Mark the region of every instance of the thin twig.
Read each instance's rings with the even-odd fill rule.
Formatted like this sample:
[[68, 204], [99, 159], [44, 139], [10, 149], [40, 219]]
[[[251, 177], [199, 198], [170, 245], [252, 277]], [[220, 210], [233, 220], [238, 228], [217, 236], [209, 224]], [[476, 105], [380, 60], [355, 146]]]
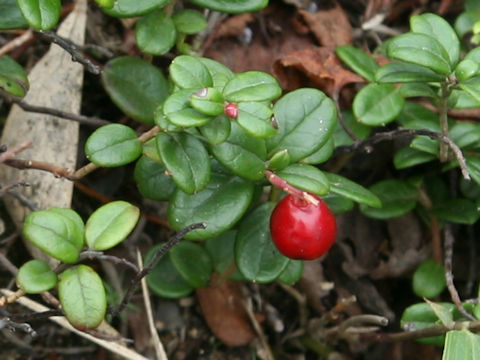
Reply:
[[77, 180], [74, 175], [74, 171], [70, 169], [64, 168], [52, 163], [40, 161], [29, 160], [13, 159], [9, 159], [4, 162], [4, 164], [14, 168], [22, 170], [27, 169], [33, 169], [45, 171], [51, 173], [58, 178], [65, 178], [72, 181]]
[[19, 153], [32, 146], [32, 142], [30, 141], [20, 144], [19, 146], [12, 149], [7, 149], [4, 151], [0, 153], [0, 163], [2, 163], [14, 157]]
[[255, 316], [253, 310], [252, 299], [248, 298], [245, 304], [246, 313], [255, 331], [260, 339], [260, 342], [264, 350], [264, 354], [263, 358], [267, 360], [274, 360], [275, 358], [269, 344], [266, 336], [263, 330]]
[[50, 31], [41, 31], [35, 31], [35, 33], [48, 40], [60, 46], [72, 56], [72, 60], [78, 62], [84, 66], [86, 70], [96, 75], [101, 74], [101, 67], [92, 63], [90, 60], [82, 55], [79, 50], [79, 47], [70, 40], [60, 36], [54, 32]]
[[142, 278], [152, 271], [152, 270], [157, 264], [167, 253], [172, 247], [179, 243], [182, 238], [189, 232], [198, 229], [205, 229], [208, 225], [205, 223], [195, 223], [184, 228], [179, 231], [162, 246], [155, 254], [148, 265], [138, 272], [135, 276], [131, 281], [130, 285], [126, 292], [122, 301], [118, 307], [111, 309], [110, 313], [115, 316], [124, 310], [124, 309], [129, 302], [135, 290]]
[[465, 310], [463, 306], [457, 290], [456, 290], [453, 279], [453, 245], [455, 240], [451, 231], [451, 227], [448, 223], [444, 228], [444, 238], [445, 258], [444, 262], [445, 270], [445, 274], [447, 286], [452, 300], [458, 309], [460, 313], [468, 319], [474, 321], [477, 319]]
[[29, 29], [19, 36], [15, 38], [8, 42], [0, 48], [0, 56], [2, 56], [21, 46], [30, 40], [33, 39], [33, 30]]

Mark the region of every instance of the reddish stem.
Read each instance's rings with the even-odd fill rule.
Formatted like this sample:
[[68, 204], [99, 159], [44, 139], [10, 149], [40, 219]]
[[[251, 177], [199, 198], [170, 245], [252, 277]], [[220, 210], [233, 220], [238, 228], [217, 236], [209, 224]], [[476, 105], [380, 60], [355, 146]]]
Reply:
[[309, 193], [298, 189], [288, 183], [273, 172], [269, 170], [266, 170], [265, 173], [267, 179], [272, 185], [277, 187], [301, 200], [314, 205], [318, 207], [319, 200]]

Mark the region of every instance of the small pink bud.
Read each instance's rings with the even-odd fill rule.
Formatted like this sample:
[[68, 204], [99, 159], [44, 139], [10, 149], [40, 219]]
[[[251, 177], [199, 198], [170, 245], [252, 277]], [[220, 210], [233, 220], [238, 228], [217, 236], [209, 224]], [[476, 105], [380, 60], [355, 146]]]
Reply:
[[224, 106], [224, 114], [233, 119], [237, 118], [238, 114], [238, 108], [236, 104], [232, 103], [226, 103]]

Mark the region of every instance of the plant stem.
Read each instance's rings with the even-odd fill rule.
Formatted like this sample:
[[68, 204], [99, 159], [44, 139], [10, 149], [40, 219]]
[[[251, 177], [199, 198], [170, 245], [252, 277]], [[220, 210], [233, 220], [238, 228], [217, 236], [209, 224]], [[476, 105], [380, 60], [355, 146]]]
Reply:
[[[440, 126], [442, 135], [447, 136], [449, 131], [448, 126], [448, 106], [447, 101], [450, 94], [450, 90], [448, 89], [448, 85], [445, 81], [441, 85], [441, 95], [438, 106]], [[447, 162], [449, 157], [448, 154], [449, 146], [444, 142], [440, 142], [440, 147], [439, 156], [441, 162]]]

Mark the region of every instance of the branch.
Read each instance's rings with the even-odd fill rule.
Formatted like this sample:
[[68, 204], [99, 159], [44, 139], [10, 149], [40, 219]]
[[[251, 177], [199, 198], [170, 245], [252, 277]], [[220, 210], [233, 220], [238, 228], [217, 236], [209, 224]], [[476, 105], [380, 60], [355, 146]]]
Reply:
[[3, 145], [0, 154], [0, 163], [2, 163], [14, 157], [19, 153], [28, 148], [32, 146], [32, 142], [28, 141], [30, 142], [25, 142], [20, 145], [17, 147], [9, 150], [4, 146]]
[[22, 170], [25, 169], [34, 169], [48, 172], [52, 173], [55, 177], [60, 178], [65, 178], [69, 180], [73, 181], [77, 180], [73, 170], [61, 167], [51, 163], [40, 161], [28, 160], [14, 159], [10, 159], [6, 161], [5, 160], [4, 164], [14, 168]]

